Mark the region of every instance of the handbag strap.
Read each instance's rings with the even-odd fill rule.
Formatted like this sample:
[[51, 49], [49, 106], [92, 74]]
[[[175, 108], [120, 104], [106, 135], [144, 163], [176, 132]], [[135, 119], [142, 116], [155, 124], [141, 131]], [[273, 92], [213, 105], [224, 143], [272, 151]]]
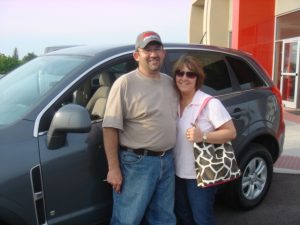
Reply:
[[212, 96], [208, 96], [210, 97], [205, 98], [199, 109], [197, 114], [195, 116], [194, 120], [193, 120], [195, 125], [196, 125], [198, 117], [202, 111], [206, 106], [209, 101], [210, 100], [214, 97]]

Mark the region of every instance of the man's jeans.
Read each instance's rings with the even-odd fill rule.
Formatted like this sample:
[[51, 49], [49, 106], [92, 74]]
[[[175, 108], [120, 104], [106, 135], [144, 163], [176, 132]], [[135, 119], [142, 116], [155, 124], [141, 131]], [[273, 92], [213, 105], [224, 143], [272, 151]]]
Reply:
[[175, 198], [176, 199], [175, 204], [175, 211], [181, 225], [215, 225], [214, 210], [215, 195], [217, 190], [217, 186], [204, 188], [198, 187], [195, 179], [182, 179], [176, 176], [176, 185], [175, 187], [176, 191]]
[[176, 218], [174, 212], [174, 193], [175, 179], [172, 152], [170, 151], [166, 152], [164, 156], [150, 156], [138, 155], [134, 153], [126, 151], [120, 151], [120, 161], [123, 178], [121, 193], [113, 193], [114, 204], [113, 207], [113, 213], [111, 221], [111, 225], [140, 225], [143, 218], [145, 223], [149, 225], [176, 225]]

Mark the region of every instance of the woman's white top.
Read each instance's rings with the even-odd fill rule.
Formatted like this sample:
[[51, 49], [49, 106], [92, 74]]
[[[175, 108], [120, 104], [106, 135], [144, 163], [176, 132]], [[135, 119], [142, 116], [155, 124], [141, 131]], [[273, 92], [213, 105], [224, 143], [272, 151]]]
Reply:
[[[180, 117], [180, 106], [178, 106], [177, 133], [176, 145], [174, 149], [175, 167], [175, 171], [177, 176], [181, 178], [190, 179], [196, 179], [196, 175], [194, 165], [193, 142], [188, 141], [186, 138], [186, 133], [187, 129], [192, 127], [192, 125], [201, 105], [205, 98], [209, 97], [209, 95], [199, 90], [195, 94], [191, 103], [187, 105]], [[231, 120], [231, 117], [226, 109], [220, 101], [213, 97], [202, 111], [198, 117], [197, 127], [203, 132], [207, 133], [216, 129], [223, 125], [225, 123]]]

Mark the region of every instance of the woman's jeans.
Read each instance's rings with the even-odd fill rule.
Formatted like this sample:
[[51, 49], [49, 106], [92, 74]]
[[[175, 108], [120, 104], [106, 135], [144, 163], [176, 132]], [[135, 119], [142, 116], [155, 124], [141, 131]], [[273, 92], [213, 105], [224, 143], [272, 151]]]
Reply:
[[164, 156], [150, 156], [138, 155], [134, 153], [126, 151], [119, 151], [120, 161], [123, 178], [121, 193], [113, 193], [114, 204], [113, 207], [113, 213], [111, 221], [111, 225], [140, 225], [142, 220], [148, 225], [176, 225], [176, 218], [174, 212], [175, 179], [172, 153], [169, 149]]
[[180, 225], [215, 225], [214, 212], [214, 207], [215, 195], [217, 190], [217, 186], [205, 188], [197, 187], [196, 180], [192, 179], [182, 179], [176, 176], [175, 195], [175, 212], [180, 223]]

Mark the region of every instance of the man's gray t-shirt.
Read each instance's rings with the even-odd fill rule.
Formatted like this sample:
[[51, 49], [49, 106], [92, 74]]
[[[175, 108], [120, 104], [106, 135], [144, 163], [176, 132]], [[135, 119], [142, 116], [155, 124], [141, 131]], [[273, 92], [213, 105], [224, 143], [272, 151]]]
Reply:
[[165, 74], [160, 73], [160, 79], [153, 79], [143, 76], [137, 69], [131, 72], [122, 76], [116, 80], [111, 89], [108, 99], [103, 123], [102, 127], [110, 127], [119, 129], [119, 140], [121, 145], [136, 149], [142, 148], [155, 151], [164, 151], [174, 147], [176, 138], [176, 123], [177, 101], [177, 96], [173, 86], [172, 78]]

